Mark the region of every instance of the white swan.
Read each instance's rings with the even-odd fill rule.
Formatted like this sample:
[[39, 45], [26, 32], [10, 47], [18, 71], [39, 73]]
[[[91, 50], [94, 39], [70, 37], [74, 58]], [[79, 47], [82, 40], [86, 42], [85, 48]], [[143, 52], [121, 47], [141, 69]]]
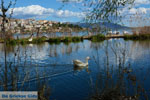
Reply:
[[81, 67], [88, 66], [88, 61], [90, 58], [91, 57], [86, 57], [86, 62], [85, 63], [79, 60], [73, 60], [73, 62], [74, 66]]

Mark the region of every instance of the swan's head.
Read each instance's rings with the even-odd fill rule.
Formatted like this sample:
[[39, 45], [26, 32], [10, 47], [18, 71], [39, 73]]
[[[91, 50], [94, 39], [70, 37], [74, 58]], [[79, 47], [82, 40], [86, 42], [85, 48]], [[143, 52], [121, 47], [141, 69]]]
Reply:
[[91, 58], [89, 56], [85, 58], [88, 60]]

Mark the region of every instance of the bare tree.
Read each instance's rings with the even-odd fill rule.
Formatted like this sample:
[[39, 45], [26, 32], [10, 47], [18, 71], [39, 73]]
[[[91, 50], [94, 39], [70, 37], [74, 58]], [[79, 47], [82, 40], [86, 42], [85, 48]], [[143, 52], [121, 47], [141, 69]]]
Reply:
[[[125, 7], [131, 8], [134, 3], [135, 0], [78, 0], [74, 0], [75, 3], [75, 1], [79, 4], [80, 2], [84, 7], [85, 9], [82, 10], [85, 11], [86, 16], [85, 21], [90, 22], [94, 22], [109, 21], [109, 22], [111, 21], [115, 21], [119, 19], [121, 19], [122, 15], [121, 17], [120, 14], [121, 9], [123, 9]], [[64, 3], [68, 3], [73, 1], [71, 0], [59, 0], [63, 2]]]
[[[5, 86], [4, 84], [4, 90], [8, 90], [7, 84], [8, 82], [8, 69], [9, 65], [7, 63], [7, 56], [6, 43], [7, 35], [6, 28], [5, 27], [7, 26], [5, 26], [7, 22], [8, 24], [8, 20], [7, 13], [12, 5], [13, 5], [13, 3], [11, 0], [6, 7], [4, 4], [4, 0], [1, 0], [1, 5], [0, 6], [1, 12], [0, 16], [2, 17], [2, 22], [1, 27], [2, 31], [2, 35], [1, 35], [4, 41], [4, 56], [5, 66], [4, 75], [5, 77], [4, 82]], [[13, 13], [13, 9], [10, 14], [10, 18], [11, 17]], [[16, 3], [16, 0], [15, 1]], [[15, 6], [15, 3], [14, 4]]]
[[[2, 21], [1, 28], [2, 33], [1, 37], [4, 39], [5, 39], [7, 35], [5, 26], [6, 22], [8, 24], [10, 19], [12, 16], [14, 8], [11, 9], [11, 10], [9, 9], [13, 6], [14, 7], [16, 3], [17, 0], [14, 1], [14, 4], [12, 0], [11, 0], [7, 6], [4, 5], [4, 0], [1, 0], [0, 11], [1, 9], [0, 17], [2, 17]], [[10, 12], [8, 17], [7, 14], [9, 10], [11, 11]]]

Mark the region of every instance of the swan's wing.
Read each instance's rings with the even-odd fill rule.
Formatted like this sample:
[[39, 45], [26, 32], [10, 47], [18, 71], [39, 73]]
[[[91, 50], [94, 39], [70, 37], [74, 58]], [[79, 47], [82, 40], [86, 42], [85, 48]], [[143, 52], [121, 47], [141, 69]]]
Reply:
[[76, 64], [81, 64], [84, 63], [79, 60], [73, 60], [73, 63]]

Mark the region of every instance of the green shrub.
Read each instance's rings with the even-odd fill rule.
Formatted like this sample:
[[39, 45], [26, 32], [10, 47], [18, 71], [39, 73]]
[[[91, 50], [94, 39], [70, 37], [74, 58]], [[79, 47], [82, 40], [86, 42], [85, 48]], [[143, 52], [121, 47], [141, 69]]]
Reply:
[[4, 42], [4, 40], [2, 39], [0, 39], [0, 42]]
[[18, 43], [17, 40], [13, 39], [8, 39], [7, 41], [6, 39], [6, 44], [9, 45], [16, 45]]
[[21, 39], [20, 42], [22, 45], [26, 44], [27, 42], [26, 43], [25, 39]]
[[95, 35], [91, 37], [91, 41], [93, 42], [97, 42], [105, 40], [105, 36], [102, 34], [97, 34], [99, 35]]
[[46, 41], [48, 39], [45, 37], [40, 37], [38, 38], [34, 38], [32, 42], [33, 43], [41, 43]]
[[61, 39], [59, 38], [50, 38], [48, 41], [51, 43], [60, 43], [61, 41]]
[[83, 38], [81, 37], [72, 37], [72, 41], [74, 42], [78, 42], [83, 41]]
[[64, 42], [72, 42], [72, 37], [66, 37], [61, 41]]
[[138, 35], [134, 34], [132, 35], [124, 35], [124, 39], [127, 40], [141, 40], [150, 39], [150, 34], [144, 34]]

